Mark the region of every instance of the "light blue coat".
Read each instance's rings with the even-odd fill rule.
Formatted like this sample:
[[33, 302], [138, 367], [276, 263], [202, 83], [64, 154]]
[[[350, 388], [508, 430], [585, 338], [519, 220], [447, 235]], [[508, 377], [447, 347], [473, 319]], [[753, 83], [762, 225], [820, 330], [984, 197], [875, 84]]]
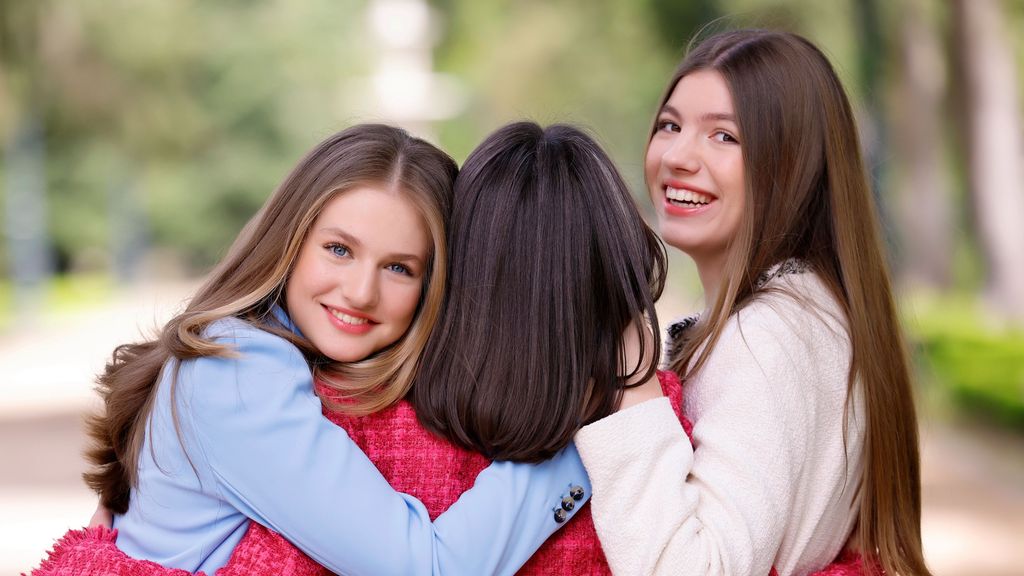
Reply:
[[558, 527], [553, 512], [572, 485], [581, 485], [589, 499], [590, 483], [573, 444], [549, 461], [537, 465], [494, 462], [479, 475], [474, 486], [432, 524], [421, 501], [394, 491], [345, 431], [323, 417], [309, 368], [298, 349], [283, 339], [232, 317], [212, 324], [205, 335], [237, 349], [237, 358], [204, 358], [181, 362], [175, 399], [179, 426], [176, 432], [171, 413], [172, 363], [164, 368], [139, 463], [139, 483], [132, 492], [129, 513], [114, 518], [118, 547], [133, 557], [152, 560], [168, 567], [211, 573], [225, 564], [252, 520], [279, 532], [319, 563], [339, 574], [456, 574], [477, 575], [514, 573]]

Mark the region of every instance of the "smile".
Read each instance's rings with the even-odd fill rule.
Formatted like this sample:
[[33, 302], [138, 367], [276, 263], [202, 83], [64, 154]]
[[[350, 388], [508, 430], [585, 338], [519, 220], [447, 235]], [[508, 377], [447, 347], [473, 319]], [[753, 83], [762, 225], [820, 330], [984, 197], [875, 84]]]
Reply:
[[334, 309], [328, 309], [334, 317], [345, 323], [353, 325], [361, 325], [369, 323], [369, 320], [365, 318], [361, 318], [349, 315]]
[[363, 334], [369, 331], [372, 327], [379, 323], [363, 316], [359, 316], [334, 308], [324, 305], [325, 309], [328, 313], [333, 325], [343, 331], [352, 334]]
[[666, 197], [671, 205], [692, 208], [706, 205], [714, 200], [714, 196], [700, 192], [678, 189], [670, 187], [666, 187]]

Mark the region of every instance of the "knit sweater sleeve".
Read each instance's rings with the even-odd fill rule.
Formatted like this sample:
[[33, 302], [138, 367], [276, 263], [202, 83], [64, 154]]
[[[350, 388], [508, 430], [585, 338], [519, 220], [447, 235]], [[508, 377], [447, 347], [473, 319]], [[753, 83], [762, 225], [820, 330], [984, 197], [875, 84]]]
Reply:
[[[808, 461], [808, 444], [817, 441], [816, 429], [836, 427], [832, 414], [816, 410], [822, 359], [815, 348], [824, 339], [835, 340], [840, 335], [816, 313], [788, 298], [767, 298], [753, 303], [731, 318], [703, 369], [684, 384], [687, 412], [694, 424], [694, 449], [665, 399], [643, 403], [582, 428], [575, 440], [593, 484], [592, 506], [595, 524], [612, 569], [616, 574], [731, 575], [766, 575], [774, 564], [790, 518], [804, 514], [805, 499], [820, 496], [799, 493], [797, 479], [812, 462]], [[833, 358], [837, 370], [848, 365], [848, 358]], [[827, 347], [843, 355], [843, 346]]]

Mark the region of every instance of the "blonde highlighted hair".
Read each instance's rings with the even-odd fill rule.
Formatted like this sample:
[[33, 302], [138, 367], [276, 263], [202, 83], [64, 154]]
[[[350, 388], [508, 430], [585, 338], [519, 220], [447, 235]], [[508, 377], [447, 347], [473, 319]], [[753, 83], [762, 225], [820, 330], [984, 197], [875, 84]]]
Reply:
[[[344, 402], [331, 404], [334, 409], [359, 415], [381, 410], [405, 396], [411, 385], [414, 371], [440, 309], [446, 287], [446, 231], [452, 204], [452, 191], [457, 171], [456, 163], [441, 150], [394, 127], [366, 123], [344, 130], [321, 142], [301, 160], [245, 228], [182, 313], [170, 320], [152, 341], [118, 346], [98, 381], [98, 390], [104, 402], [104, 412], [87, 420], [87, 430], [93, 444], [86, 454], [93, 468], [83, 475], [88, 485], [100, 494], [102, 504], [118, 514], [127, 511], [131, 488], [135, 485], [139, 455], [161, 372], [169, 360], [181, 361], [210, 356], [232, 356], [232, 349], [203, 338], [203, 331], [214, 321], [233, 316], [290, 341], [302, 351], [315, 377], [341, 392]], [[337, 196], [360, 186], [373, 186], [400, 193], [419, 209], [433, 243], [417, 314], [405, 335], [394, 344], [358, 362], [336, 363], [325, 357], [307, 341], [284, 327], [272, 312], [278, 307], [284, 308], [284, 290], [308, 231], [325, 206]]]
[[[865, 466], [855, 539], [866, 555], [875, 556], [887, 574], [929, 575], [923, 559], [920, 526], [921, 507], [918, 434], [908, 357], [901, 332], [873, 199], [864, 169], [854, 117], [845, 92], [827, 58], [811, 42], [795, 34], [761, 30], [735, 30], [714, 35], [691, 49], [671, 78], [658, 110], [664, 106], [680, 79], [695, 71], [710, 70], [721, 73], [733, 97], [744, 161], [746, 206], [738, 233], [730, 245], [721, 286], [707, 316], [669, 349], [669, 366], [684, 377], [701, 369], [729, 318], [760, 293], [759, 278], [774, 265], [793, 258], [804, 261], [820, 276], [844, 312], [853, 352], [848, 382], [849, 399], [860, 385], [866, 405], [867, 429], [863, 450]], [[865, 561], [865, 570], [873, 571], [873, 563]]]

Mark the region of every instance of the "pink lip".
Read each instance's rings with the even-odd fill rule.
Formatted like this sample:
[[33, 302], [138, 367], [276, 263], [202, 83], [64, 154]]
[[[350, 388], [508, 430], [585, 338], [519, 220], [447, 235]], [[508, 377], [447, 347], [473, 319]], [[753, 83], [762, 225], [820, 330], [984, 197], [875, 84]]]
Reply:
[[[662, 190], [663, 208], [666, 214], [671, 216], [686, 217], [694, 216], [702, 213], [708, 210], [713, 203], [717, 200], [717, 196], [701, 188], [680, 182], [680, 181], [669, 180], [664, 183]], [[707, 204], [692, 208], [680, 206], [671, 203], [667, 196], [666, 187], [670, 187], [679, 190], [684, 190], [704, 194], [712, 197], [712, 201]]]
[[[348, 309], [337, 307], [322, 305], [329, 320], [336, 328], [347, 333], [357, 335], [365, 334], [373, 328], [378, 323], [368, 316]], [[336, 317], [331, 311], [332, 309], [342, 313], [353, 317], [366, 319], [367, 323], [357, 325], [349, 324]]]

